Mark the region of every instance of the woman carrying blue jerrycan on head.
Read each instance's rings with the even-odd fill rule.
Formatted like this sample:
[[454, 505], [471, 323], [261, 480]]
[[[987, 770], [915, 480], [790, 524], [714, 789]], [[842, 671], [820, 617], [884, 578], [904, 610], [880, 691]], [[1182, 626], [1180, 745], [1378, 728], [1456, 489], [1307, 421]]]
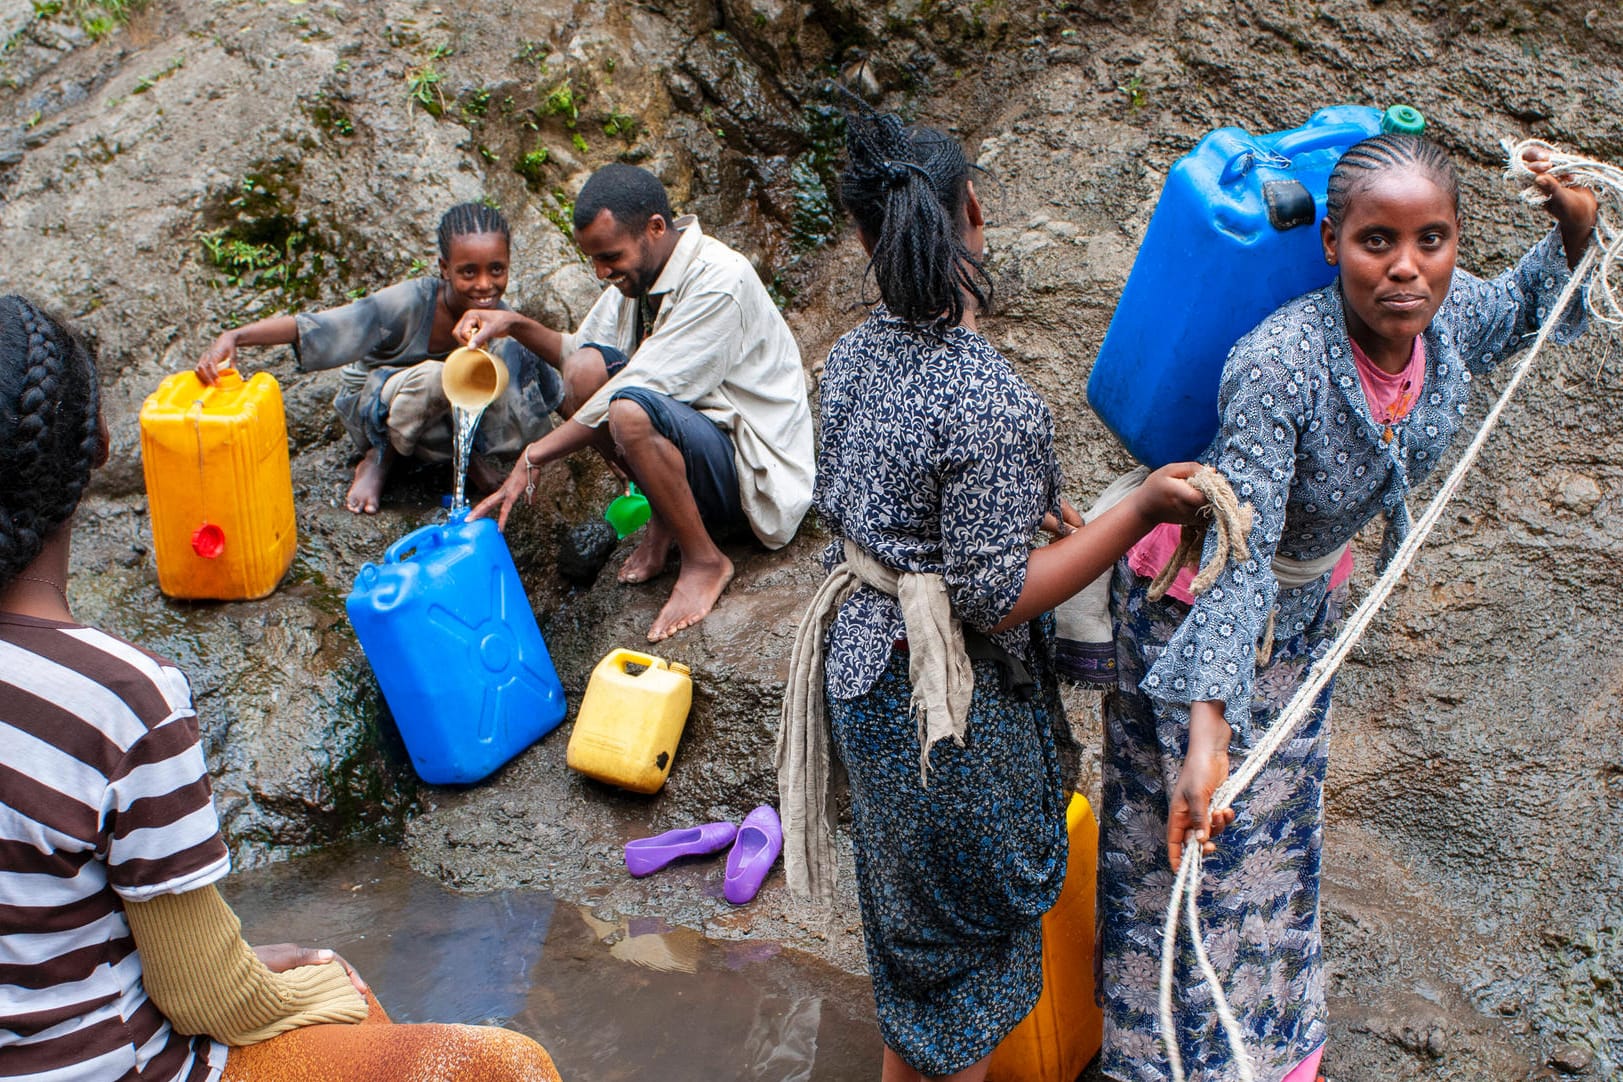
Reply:
[[[1234, 807], [1212, 816], [1211, 797], [1229, 773], [1231, 755], [1243, 757], [1273, 722], [1334, 638], [1346, 596], [1347, 546], [1364, 525], [1384, 513], [1383, 566], [1409, 531], [1405, 495], [1435, 468], [1463, 422], [1470, 380], [1513, 353], [1546, 319], [1557, 319], [1556, 341], [1569, 341], [1584, 329], [1581, 299], [1559, 314], [1549, 310], [1590, 242], [1598, 210], [1593, 193], [1559, 184], [1536, 151], [1526, 159], [1557, 225], [1511, 269], [1486, 282], [1456, 268], [1459, 187], [1452, 164], [1437, 146], [1415, 135], [1391, 133], [1361, 141], [1343, 154], [1330, 177], [1321, 244], [1339, 279], [1281, 307], [1232, 347], [1221, 378], [1219, 432], [1204, 457], [1254, 510], [1248, 560], [1231, 562], [1203, 595], [1149, 599], [1149, 584], [1176, 541], [1154, 533], [1117, 565], [1111, 597], [1119, 681], [1106, 698], [1099, 897], [1105, 1028], [1102, 1068], [1108, 1077], [1132, 1081], [1170, 1077], [1158, 1029], [1159, 943], [1173, 876], [1187, 843], [1206, 852], [1202, 939], [1234, 1009], [1259, 1082], [1314, 1082], [1326, 1035], [1325, 981], [1320, 945], [1319, 880], [1330, 690]], [[1174, 999], [1178, 1046], [1189, 1078], [1211, 1082], [1235, 1076], [1235, 1064], [1187, 943], [1176, 958]]]
[[836, 751], [849, 776], [858, 895], [884, 1053], [881, 1077], [890, 1082], [984, 1079], [993, 1048], [1030, 1012], [1041, 991], [1041, 918], [1059, 896], [1067, 864], [1066, 801], [1052, 730], [1065, 723], [1052, 664], [1051, 625], [1042, 614], [1098, 576], [1156, 522], [1189, 520], [1205, 500], [1187, 480], [1194, 464], [1167, 465], [1115, 508], [1046, 547], [1031, 548], [1039, 524], [1060, 512], [1060, 477], [1048, 407], [976, 327], [993, 289], [984, 269], [984, 221], [966, 154], [955, 140], [935, 130], [907, 127], [894, 115], [849, 117], [841, 198], [857, 225], [882, 302], [832, 349], [821, 382], [822, 435], [815, 504], [835, 539], [823, 559], [831, 572], [798, 629], [777, 754], [787, 879], [797, 893], [825, 894], [834, 877], [829, 751]]

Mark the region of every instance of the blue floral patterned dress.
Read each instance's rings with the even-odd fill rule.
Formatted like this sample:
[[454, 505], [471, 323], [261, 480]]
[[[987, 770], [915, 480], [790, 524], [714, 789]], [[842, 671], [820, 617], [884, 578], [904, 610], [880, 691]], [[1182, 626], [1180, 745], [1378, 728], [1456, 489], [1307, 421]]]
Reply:
[[[1007, 667], [974, 660], [975, 687], [963, 747], [944, 739], [930, 750], [928, 784], [921, 783], [919, 730], [911, 712], [902, 616], [896, 600], [864, 586], [843, 605], [830, 628], [825, 659], [825, 688], [834, 743], [849, 776], [859, 899], [882, 1039], [910, 1065], [930, 1076], [953, 1073], [980, 1060], [1031, 1010], [1041, 990], [1039, 918], [1059, 896], [1068, 851], [1053, 728], [1065, 724], [1046, 651], [1047, 635], [1026, 625], [988, 638], [1028, 668], [1036, 686], [1022, 693], [1005, 689]], [[1060, 480], [1047, 407], [985, 339], [960, 327], [934, 337], [880, 309], [835, 344], [821, 381], [822, 438], [815, 505], [837, 538], [824, 558], [832, 566], [843, 559], [843, 538], [859, 543], [890, 568], [943, 574], [953, 610], [968, 628], [990, 629], [1009, 612], [1023, 588], [1031, 538], [1043, 515], [1057, 509]]]
[[[1236, 344], [1225, 365], [1219, 397], [1221, 428], [1206, 456], [1255, 510], [1248, 562], [1231, 564], [1192, 608], [1170, 599], [1148, 602], [1145, 582], [1119, 563], [1112, 592], [1120, 682], [1106, 700], [1099, 894], [1105, 1011], [1104, 1071], [1113, 1078], [1142, 1082], [1170, 1077], [1157, 1032], [1160, 935], [1171, 884], [1164, 842], [1168, 795], [1182, 766], [1191, 701], [1222, 701], [1232, 729], [1231, 768], [1237, 767], [1333, 639], [1345, 592], [1329, 588], [1330, 572], [1303, 586], [1281, 590], [1270, 569], [1274, 553], [1309, 561], [1336, 551], [1378, 514], [1386, 515], [1382, 565], [1408, 533], [1407, 490], [1434, 469], [1464, 420], [1471, 379], [1521, 348], [1570, 278], [1559, 234], [1553, 231], [1510, 270], [1488, 282], [1456, 270], [1449, 295], [1424, 334], [1427, 375], [1418, 400], [1389, 443], [1367, 407], [1351, 353], [1338, 284], [1310, 293], [1282, 306]], [[1259, 1082], [1275, 1082], [1324, 1041], [1326, 1028], [1319, 922], [1319, 871], [1330, 713], [1328, 688], [1311, 717], [1235, 804], [1237, 816], [1206, 863], [1201, 905], [1205, 944], [1239, 1019]], [[1183, 1063], [1200, 1082], [1239, 1077], [1186, 940], [1177, 961], [1177, 1019]], [[1574, 301], [1554, 336], [1566, 342], [1583, 331], [1583, 305]], [[1256, 652], [1270, 613], [1275, 613], [1276, 643], [1272, 657], [1259, 663]]]

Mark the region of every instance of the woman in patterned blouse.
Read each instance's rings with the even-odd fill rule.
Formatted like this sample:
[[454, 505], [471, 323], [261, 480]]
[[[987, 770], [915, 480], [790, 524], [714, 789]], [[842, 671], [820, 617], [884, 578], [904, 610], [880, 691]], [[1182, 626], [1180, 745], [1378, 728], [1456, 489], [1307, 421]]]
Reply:
[[1032, 1008], [1041, 987], [1039, 918], [1056, 900], [1066, 865], [1065, 813], [1052, 729], [1063, 722], [1039, 616], [1106, 569], [1156, 522], [1185, 521], [1204, 500], [1185, 480], [1194, 464], [1166, 466], [1118, 508], [1053, 544], [1032, 550], [1033, 532], [1060, 507], [1060, 478], [1045, 404], [975, 327], [992, 291], [983, 269], [983, 218], [963, 149], [938, 131], [907, 128], [893, 115], [852, 117], [841, 196], [857, 223], [883, 303], [832, 349], [821, 382], [822, 439], [815, 504], [835, 537], [825, 561], [863, 583], [829, 604], [824, 675], [814, 694], [825, 701], [834, 744], [849, 773], [858, 890], [889, 1082], [926, 1078], [981, 1079], [992, 1049]]
[[[1120, 683], [1107, 699], [1100, 893], [1106, 1030], [1103, 1070], [1118, 1079], [1162, 1079], [1169, 1068], [1156, 1034], [1160, 931], [1172, 878], [1186, 840], [1211, 853], [1202, 900], [1205, 943], [1240, 1021], [1260, 1081], [1313, 1080], [1327, 1030], [1317, 900], [1330, 689], [1298, 733], [1228, 812], [1209, 815], [1210, 797], [1228, 774], [1230, 754], [1243, 755], [1275, 718], [1334, 635], [1345, 595], [1347, 545], [1367, 522], [1384, 513], [1383, 565], [1409, 530], [1405, 494], [1435, 467], [1463, 421], [1470, 380], [1516, 350], [1543, 321], [1589, 241], [1597, 213], [1594, 194], [1557, 184], [1544, 161], [1530, 161], [1558, 226], [1509, 271], [1487, 282], [1456, 269], [1458, 183], [1446, 154], [1418, 136], [1387, 134], [1362, 142], [1344, 154], [1330, 177], [1322, 236], [1325, 259], [1340, 270], [1337, 282], [1284, 305], [1234, 346], [1221, 379], [1219, 433], [1205, 456], [1255, 510], [1248, 562], [1230, 564], [1210, 590], [1195, 601], [1147, 600], [1142, 554], [1160, 540], [1153, 537], [1120, 564], [1112, 589]], [[1187, 946], [1178, 959], [1180, 1048], [1193, 1079], [1228, 1079], [1234, 1066]], [[1582, 304], [1575, 302], [1560, 318], [1558, 341], [1582, 330]], [[1210, 839], [1228, 827], [1220, 849]]]

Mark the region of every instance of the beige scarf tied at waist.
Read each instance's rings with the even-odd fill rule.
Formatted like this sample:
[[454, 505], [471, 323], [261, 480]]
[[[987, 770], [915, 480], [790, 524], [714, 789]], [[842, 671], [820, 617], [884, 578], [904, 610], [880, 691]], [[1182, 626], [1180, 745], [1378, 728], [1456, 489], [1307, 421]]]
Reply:
[[952, 613], [943, 576], [932, 573], [899, 572], [884, 566], [864, 548], [845, 540], [846, 561], [834, 568], [813, 598], [797, 629], [775, 754], [779, 785], [779, 811], [784, 837], [783, 851], [788, 885], [796, 894], [826, 898], [832, 894], [835, 881], [833, 790], [835, 778], [824, 690], [824, 645], [830, 625], [841, 606], [862, 584], [899, 599], [909, 648], [909, 676], [921, 750], [921, 782], [926, 784], [930, 748], [946, 736], [962, 745], [975, 682], [959, 620]]

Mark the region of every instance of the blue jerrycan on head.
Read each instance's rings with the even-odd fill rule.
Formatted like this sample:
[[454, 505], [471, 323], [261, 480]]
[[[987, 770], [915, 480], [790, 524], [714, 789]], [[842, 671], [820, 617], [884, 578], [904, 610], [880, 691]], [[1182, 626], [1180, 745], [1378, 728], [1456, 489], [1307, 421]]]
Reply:
[[1217, 393], [1224, 362], [1233, 344], [1285, 301], [1332, 282], [1336, 272], [1324, 260], [1318, 224], [1323, 217], [1328, 177], [1339, 157], [1351, 146], [1384, 130], [1419, 133], [1425, 122], [1414, 108], [1395, 106], [1383, 113], [1373, 108], [1341, 104], [1319, 110], [1302, 128], [1257, 136], [1235, 127], [1212, 130], [1170, 171], [1091, 374], [1087, 392], [1091, 406], [1138, 460], [1151, 467], [1197, 457], [1209, 444], [1218, 427]]
[[347, 612], [420, 778], [434, 784], [466, 784], [481, 780], [561, 723], [566, 711], [564, 693], [506, 545], [493, 520], [466, 521], [463, 510], [446, 522], [416, 529], [388, 547], [381, 563], [364, 565], [345, 604]]

